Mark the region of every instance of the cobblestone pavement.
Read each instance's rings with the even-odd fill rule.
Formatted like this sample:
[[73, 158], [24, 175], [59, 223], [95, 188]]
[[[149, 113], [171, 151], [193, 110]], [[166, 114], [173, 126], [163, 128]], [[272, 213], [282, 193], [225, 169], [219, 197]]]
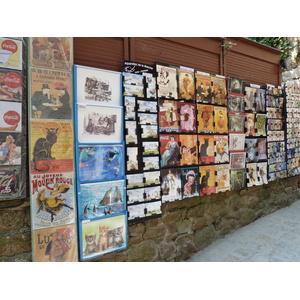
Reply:
[[283, 208], [252, 223], [229, 234], [213, 243], [205, 249], [194, 254], [187, 262], [300, 262], [300, 201], [296, 201], [291, 206]]

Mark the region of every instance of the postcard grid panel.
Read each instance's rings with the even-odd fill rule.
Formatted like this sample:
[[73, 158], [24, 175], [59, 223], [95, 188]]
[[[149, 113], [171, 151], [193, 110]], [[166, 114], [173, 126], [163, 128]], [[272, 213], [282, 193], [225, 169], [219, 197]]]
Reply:
[[5, 201], [15, 199], [22, 199], [26, 197], [26, 162], [27, 158], [26, 151], [27, 146], [25, 145], [27, 128], [26, 112], [27, 106], [27, 98], [26, 94], [27, 86], [27, 38], [4, 38], [0, 37], [0, 105], [1, 109], [0, 116], [0, 201]]
[[80, 259], [84, 261], [101, 256], [106, 253], [126, 249], [128, 245], [127, 218], [126, 201], [124, 137], [123, 130], [124, 123], [123, 118], [124, 111], [121, 105], [121, 73], [75, 65], [74, 70], [75, 96], [75, 109], [76, 163], [77, 185], [79, 240], [79, 251]]
[[72, 75], [73, 53], [73, 38], [48, 37], [42, 38], [29, 38], [29, 86], [28, 95], [29, 101], [28, 110], [29, 120], [30, 185], [32, 236], [33, 260], [41, 262], [52, 262], [56, 261], [71, 262], [78, 261], [78, 255], [75, 190], [74, 155], [73, 90]]

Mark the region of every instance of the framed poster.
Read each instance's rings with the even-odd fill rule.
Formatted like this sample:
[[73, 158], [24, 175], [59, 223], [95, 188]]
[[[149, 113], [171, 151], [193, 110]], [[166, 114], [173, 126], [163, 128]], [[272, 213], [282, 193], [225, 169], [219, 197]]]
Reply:
[[196, 82], [196, 98], [197, 102], [210, 103], [212, 103], [212, 92], [211, 77], [209, 73], [205, 73], [198, 71], [197, 70], [195, 74]]
[[178, 98], [193, 101], [195, 101], [195, 86], [194, 69], [189, 68], [180, 66], [178, 69], [178, 78], [179, 94]]
[[17, 70], [22, 70], [22, 54], [23, 56], [22, 40], [20, 40], [9, 38], [0, 37], [0, 68], [5, 68]]
[[117, 181], [111, 181], [91, 183], [84, 184], [80, 184], [79, 191], [80, 189], [79, 203], [78, 207], [80, 220], [92, 219], [102, 217], [108, 215], [112, 215], [122, 213], [126, 210], [125, 184], [125, 180], [119, 180]]
[[122, 179], [124, 178], [124, 148], [122, 144], [117, 144], [115, 145], [109, 145], [79, 146], [78, 153], [78, 175], [80, 182], [112, 181]]
[[75, 89], [75, 99], [77, 103], [83, 103], [93, 105], [98, 104], [102, 106], [117, 106], [121, 105], [121, 73], [106, 70], [87, 67], [78, 65], [74, 65]]
[[80, 260], [87, 260], [99, 256], [101, 256], [106, 253], [122, 250], [126, 248], [128, 244], [127, 229], [127, 219], [125, 214], [121, 214], [115, 216], [105, 217], [95, 220], [89, 220], [81, 221], [80, 226], [79, 246], [80, 250]]
[[182, 200], [182, 196], [181, 177], [181, 173], [179, 168], [175, 168], [173, 169], [165, 169], [161, 170], [162, 181], [161, 183], [162, 199], [162, 203], [180, 200]]
[[5, 69], [0, 69], [0, 100], [17, 101], [21, 101], [23, 98], [23, 80], [22, 73], [18, 71], [7, 70]]
[[30, 103], [31, 119], [64, 119], [71, 120], [73, 117], [73, 93], [72, 74], [67, 72], [61, 72], [54, 70], [50, 70], [30, 68]]
[[22, 103], [18, 102], [2, 101], [0, 101], [0, 132], [8, 132], [6, 131], [12, 132], [21, 133], [22, 129]]
[[123, 107], [111, 107], [88, 105], [77, 104], [77, 126], [78, 142], [81, 143], [97, 144], [102, 143], [120, 143], [123, 139]]
[[32, 120], [30, 123], [31, 131], [31, 138], [30, 140], [32, 152], [30, 154], [30, 173], [33, 174], [63, 172], [73, 172], [73, 166], [74, 153], [73, 142], [73, 122], [51, 121]]
[[75, 224], [70, 224], [64, 226], [47, 228], [33, 231], [32, 250], [33, 248], [33, 261], [38, 262], [78, 262], [78, 254], [77, 233]]
[[158, 98], [178, 99], [178, 95], [177, 74], [177, 67], [175, 66], [170, 65], [157, 62], [156, 65], [157, 79], [157, 83], [158, 87], [157, 94]]
[[34, 174], [30, 176], [31, 198], [31, 207], [32, 205], [31, 214], [32, 224], [33, 230], [44, 228], [60, 226], [68, 224], [75, 223], [75, 200], [74, 191], [75, 187], [74, 180], [74, 176], [73, 171], [69, 173], [58, 173]]
[[73, 64], [73, 37], [33, 37], [29, 39], [29, 45], [30, 57], [29, 62], [31, 67], [52, 69], [66, 71], [71, 72]]

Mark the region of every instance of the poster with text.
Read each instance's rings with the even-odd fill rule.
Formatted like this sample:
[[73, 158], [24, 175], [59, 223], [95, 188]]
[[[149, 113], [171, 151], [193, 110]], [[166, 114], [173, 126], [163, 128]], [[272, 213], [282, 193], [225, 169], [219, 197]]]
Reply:
[[199, 174], [198, 167], [189, 167], [187, 168], [181, 168], [181, 175], [182, 187], [183, 199], [188, 198], [199, 196]]
[[161, 168], [171, 167], [178, 166], [180, 163], [180, 154], [179, 139], [179, 135], [174, 135], [170, 134], [170, 135], [165, 134], [161, 134], [159, 137], [160, 145]]
[[22, 73], [17, 71], [13, 71], [4, 69], [0, 69], [0, 100], [19, 101], [21, 101], [23, 97], [23, 80]]
[[162, 199], [162, 203], [174, 201], [183, 199], [182, 198], [181, 175], [180, 168], [174, 169], [176, 168], [172, 169], [165, 169], [161, 170], [162, 181], [161, 183]]
[[16, 102], [4, 101], [0, 101], [0, 132], [8, 132], [6, 131], [20, 133], [22, 130], [22, 103]]
[[22, 70], [22, 54], [23, 56], [22, 40], [20, 40], [9, 38], [0, 37], [0, 68], [4, 68], [18, 70]]
[[189, 135], [185, 134], [187, 135], [179, 135], [180, 147], [180, 152], [181, 156], [180, 161], [180, 165], [182, 166], [189, 165], [187, 166], [193, 165], [197, 165], [198, 163], [198, 140], [197, 135]]
[[201, 104], [197, 104], [197, 111], [198, 117], [197, 115], [198, 127], [198, 132], [201, 133], [214, 133], [214, 106], [210, 105]]
[[216, 193], [216, 183], [215, 166], [213, 165], [209, 166], [201, 166], [199, 167], [200, 189], [200, 196], [209, 195], [215, 193]]
[[198, 135], [199, 147], [199, 164], [204, 165], [209, 164], [213, 164], [215, 161], [215, 148], [214, 141], [215, 143], [214, 136], [212, 135]]
[[195, 73], [196, 83], [196, 98], [197, 102], [210, 103], [212, 102], [212, 92], [211, 79], [210, 74], [206, 73], [202, 73], [198, 71]]
[[157, 93], [158, 98], [163, 98], [176, 99], [178, 98], [178, 94], [177, 89], [178, 91], [177, 82], [177, 68], [174, 66], [164, 64], [156, 63], [157, 81], [158, 88]]
[[194, 69], [189, 68], [180, 66], [178, 69], [179, 96], [178, 97], [179, 99], [183, 99], [193, 101], [195, 101], [195, 84], [194, 73]]

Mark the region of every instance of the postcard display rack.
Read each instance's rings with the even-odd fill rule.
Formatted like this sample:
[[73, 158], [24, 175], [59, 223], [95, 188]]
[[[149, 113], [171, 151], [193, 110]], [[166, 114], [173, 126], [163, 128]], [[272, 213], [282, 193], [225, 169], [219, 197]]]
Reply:
[[156, 80], [153, 66], [146, 65], [133, 62], [125, 61], [122, 75], [123, 81], [123, 93], [125, 140], [126, 150], [126, 179], [127, 191], [126, 195], [128, 214], [128, 221], [133, 222], [161, 216], [161, 186], [160, 163], [159, 148], [158, 125], [158, 104], [156, 90]]
[[75, 107], [75, 120], [76, 152], [77, 194], [79, 238], [79, 254], [82, 261], [89, 260], [111, 252], [119, 251], [128, 248], [128, 233], [126, 201], [125, 164], [124, 156], [123, 111], [121, 87], [122, 83], [122, 73], [82, 66], [74, 65]]
[[33, 261], [42, 262], [73, 262], [78, 261], [77, 227], [75, 193], [74, 146], [73, 111], [73, 83], [72, 79], [73, 57], [73, 39], [65, 37], [34, 37], [29, 39], [28, 45], [29, 49], [29, 66], [28, 70], [29, 86], [28, 94], [29, 102], [28, 108], [29, 128], [29, 147], [30, 181], [31, 214]]
[[26, 106], [26, 91], [27, 73], [26, 75], [27, 59], [26, 55], [27, 49], [27, 38], [11, 38], [1, 37], [0, 40], [0, 132], [0, 201], [26, 198], [26, 161], [27, 157], [26, 152]]
[[296, 80], [286, 82], [284, 91], [286, 96], [286, 132], [286, 144], [287, 148], [286, 155], [287, 163], [288, 177], [295, 176], [300, 174], [300, 119], [300, 81]]

